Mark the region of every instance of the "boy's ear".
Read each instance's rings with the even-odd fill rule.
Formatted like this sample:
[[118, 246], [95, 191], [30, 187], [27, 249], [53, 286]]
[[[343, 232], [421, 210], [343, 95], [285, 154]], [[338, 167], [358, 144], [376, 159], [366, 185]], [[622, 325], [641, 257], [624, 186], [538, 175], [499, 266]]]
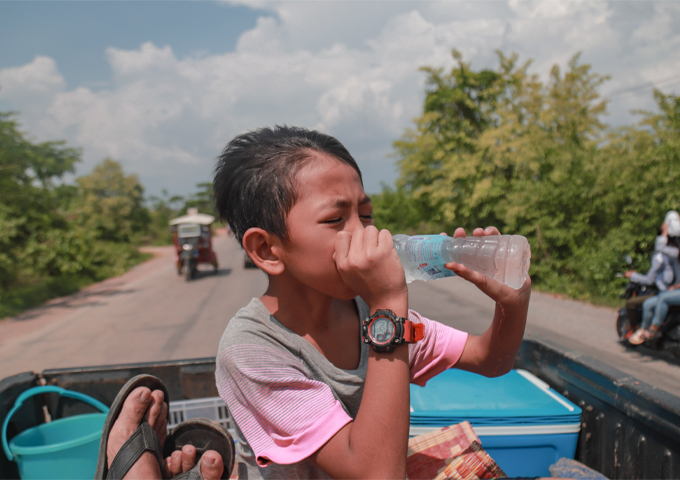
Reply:
[[284, 272], [285, 266], [279, 256], [281, 241], [277, 236], [271, 234], [260, 228], [250, 228], [245, 233], [243, 237], [242, 244], [243, 248], [254, 264], [266, 273], [272, 275], [279, 275]]

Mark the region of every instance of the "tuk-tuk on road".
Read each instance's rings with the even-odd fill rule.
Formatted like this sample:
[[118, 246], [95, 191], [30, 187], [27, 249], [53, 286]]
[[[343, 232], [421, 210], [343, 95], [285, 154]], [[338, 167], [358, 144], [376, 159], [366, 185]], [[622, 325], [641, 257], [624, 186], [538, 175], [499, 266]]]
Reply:
[[199, 264], [210, 264], [214, 272], [218, 272], [218, 263], [216, 255], [212, 247], [212, 224], [215, 220], [214, 216], [198, 213], [196, 208], [190, 208], [185, 216], [178, 217], [170, 221], [170, 226], [177, 255], [176, 263], [178, 276], [183, 274], [188, 282], [195, 277]]

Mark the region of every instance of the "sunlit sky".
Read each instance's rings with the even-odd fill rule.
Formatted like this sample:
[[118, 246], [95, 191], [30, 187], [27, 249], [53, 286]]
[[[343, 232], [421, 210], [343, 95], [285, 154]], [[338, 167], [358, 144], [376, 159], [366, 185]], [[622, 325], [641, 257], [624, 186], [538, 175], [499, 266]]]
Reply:
[[521, 60], [534, 59], [532, 70], [545, 79], [552, 64], [564, 65], [578, 51], [595, 72], [613, 77], [600, 90], [611, 101], [605, 122], [616, 127], [635, 122], [631, 109], [653, 109], [652, 88], [656, 86], [666, 93], [680, 92], [680, 2], [637, 1], [458, 1], [434, 2], [385, 1], [223, 2], [192, 1], [0, 1], [0, 111], [16, 111], [23, 129], [35, 140], [64, 140], [84, 151], [77, 175], [86, 174], [106, 156], [121, 161], [126, 172], [138, 174], [149, 195], [165, 189], [174, 194], [191, 194], [197, 182], [208, 181], [215, 157], [235, 134], [266, 125], [287, 124], [319, 129], [337, 137], [348, 147], [364, 172], [366, 190], [371, 194], [398, 177], [391, 145], [421, 112], [425, 75], [417, 69], [422, 66], [452, 67], [450, 51], [455, 46], [475, 68], [497, 67], [496, 50], [519, 53]]

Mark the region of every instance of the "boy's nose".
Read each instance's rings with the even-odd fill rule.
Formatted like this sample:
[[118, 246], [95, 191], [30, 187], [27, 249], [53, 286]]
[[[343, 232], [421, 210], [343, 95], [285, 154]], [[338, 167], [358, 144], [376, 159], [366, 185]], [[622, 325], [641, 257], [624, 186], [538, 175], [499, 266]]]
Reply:
[[358, 229], [363, 229], [364, 227], [360, 217], [357, 215], [352, 215], [348, 220], [345, 225], [345, 230], [351, 232], [352, 232]]

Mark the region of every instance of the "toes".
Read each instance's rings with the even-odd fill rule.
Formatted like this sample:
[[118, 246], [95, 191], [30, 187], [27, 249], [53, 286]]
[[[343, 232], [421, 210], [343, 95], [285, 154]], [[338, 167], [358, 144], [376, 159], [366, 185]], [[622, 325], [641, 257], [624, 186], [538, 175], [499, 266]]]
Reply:
[[174, 451], [170, 457], [166, 458], [166, 465], [172, 477], [191, 470], [195, 466], [196, 454], [196, 450], [194, 446], [190, 445], [186, 445], [180, 450]]
[[172, 469], [171, 457], [170, 456], [165, 458], [165, 473], [164, 477], [166, 478], [170, 478], [176, 476]]
[[160, 414], [158, 418], [156, 430], [157, 435], [162, 446], [164, 446], [168, 433], [167, 425], [168, 421], [168, 410], [169, 408], [167, 403], [163, 402], [162, 405]]
[[182, 456], [182, 451], [174, 451], [170, 457], [170, 471], [173, 476], [179, 475], [182, 471], [182, 466], [181, 462]]
[[119, 415], [111, 428], [107, 442], [107, 457], [109, 464], [115, 457], [122, 445], [126, 442], [139, 426], [143, 418], [151, 400], [151, 391], [145, 387], [138, 387], [131, 392], [127, 397], [124, 402]]
[[200, 467], [202, 476], [206, 480], [220, 480], [222, 476], [224, 468], [223, 461], [221, 455], [215, 451], [211, 450], [205, 453], [201, 458], [201, 465]]
[[181, 454], [181, 463], [182, 471], [185, 472], [191, 469], [195, 466], [196, 450], [193, 445], [186, 445], [182, 447]]
[[167, 434], [167, 416], [168, 406], [164, 399], [164, 393], [160, 390], [156, 390], [151, 393], [151, 403], [145, 415], [145, 417], [150, 425], [155, 431], [160, 441], [161, 445], [164, 445]]
[[146, 411], [145, 417], [152, 428], [156, 429], [156, 424], [159, 418], [164, 400], [164, 393], [160, 390], [154, 390], [151, 394], [151, 401], [150, 408]]
[[125, 400], [122, 408], [116, 423], [135, 425], [135, 430], [141, 422], [143, 418], [151, 400], [151, 392], [149, 388], [145, 387], [138, 387], [130, 393]]

